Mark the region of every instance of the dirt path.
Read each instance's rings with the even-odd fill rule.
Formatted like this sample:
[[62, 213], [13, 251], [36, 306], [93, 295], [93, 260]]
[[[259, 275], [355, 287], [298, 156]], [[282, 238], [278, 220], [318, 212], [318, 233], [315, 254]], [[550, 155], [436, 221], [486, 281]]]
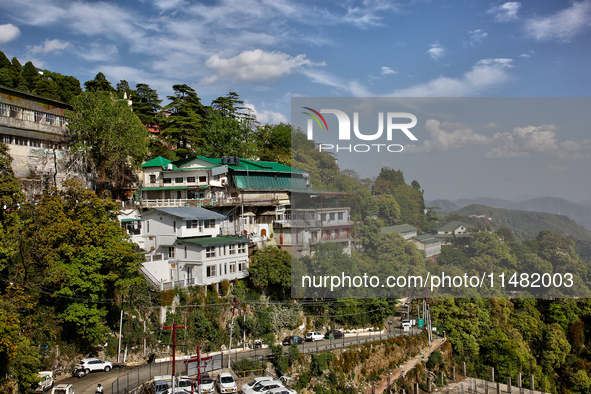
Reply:
[[[382, 376], [382, 380], [379, 384], [375, 386], [375, 393], [383, 393], [387, 388], [387, 376], [391, 377], [390, 378], [390, 382], [392, 383], [404, 374], [408, 373], [411, 370], [419, 363], [427, 360], [431, 353], [440, 348], [445, 342], [447, 338], [439, 338], [432, 342], [431, 347], [426, 347], [417, 355], [413, 357], [407, 361], [402, 365], [396, 369], [392, 370], [390, 374]], [[372, 392], [371, 388], [366, 392], [369, 394]]]

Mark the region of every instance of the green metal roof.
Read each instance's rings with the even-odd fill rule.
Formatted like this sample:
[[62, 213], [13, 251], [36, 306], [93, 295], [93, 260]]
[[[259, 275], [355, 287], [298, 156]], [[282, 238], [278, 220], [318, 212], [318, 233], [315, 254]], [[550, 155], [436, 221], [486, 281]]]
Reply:
[[169, 164], [171, 161], [162, 157], [157, 157], [140, 165], [140, 167], [157, 167]]
[[432, 243], [441, 242], [441, 239], [439, 238], [434, 237], [434, 235], [432, 234], [426, 234], [424, 235], [416, 236], [411, 239], [414, 239], [427, 244]]
[[140, 219], [138, 218], [125, 218], [120, 220], [122, 221], [120, 222], [131, 222], [140, 221]]
[[386, 227], [382, 227], [380, 230], [381, 234], [386, 234], [394, 232], [398, 233], [410, 231], [415, 231], [419, 230], [415, 227], [407, 224], [403, 224], [399, 225], [395, 225]]
[[294, 173], [303, 174], [308, 172], [301, 170], [292, 168], [288, 166], [278, 163], [274, 162], [260, 161], [254, 161], [240, 158], [240, 165], [222, 164], [222, 158], [209, 158], [202, 156], [195, 156], [198, 158], [211, 163], [219, 166], [226, 165], [230, 169], [237, 171], [260, 171], [277, 172]]
[[142, 192], [145, 191], [157, 191], [176, 190], [187, 190], [187, 186], [165, 186], [163, 187], [146, 187], [142, 188]]
[[238, 189], [274, 190], [306, 189], [305, 179], [301, 177], [291, 177], [290, 174], [255, 173], [251, 173], [247, 175], [243, 174], [239, 175], [235, 174], [233, 176], [235, 187]]
[[223, 236], [218, 236], [216, 237], [209, 237], [187, 238], [178, 238], [176, 243], [182, 243], [193, 244], [198, 245], [203, 247], [221, 244], [229, 244], [248, 243], [248, 240], [242, 238]]
[[432, 230], [435, 231], [444, 231], [444, 232], [448, 231], [450, 232], [455, 230], [459, 227], [462, 226], [466, 228], [470, 225], [466, 223], [461, 221], [452, 221], [450, 222], [449, 222], [433, 228]]

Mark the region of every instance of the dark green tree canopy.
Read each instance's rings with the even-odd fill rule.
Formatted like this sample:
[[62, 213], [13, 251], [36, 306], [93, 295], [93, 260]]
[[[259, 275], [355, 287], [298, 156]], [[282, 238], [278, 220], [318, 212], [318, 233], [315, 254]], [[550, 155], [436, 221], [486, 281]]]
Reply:
[[84, 83], [85, 91], [96, 92], [104, 91], [107, 92], [114, 92], [115, 90], [102, 72], [99, 72], [93, 80], [87, 81]]

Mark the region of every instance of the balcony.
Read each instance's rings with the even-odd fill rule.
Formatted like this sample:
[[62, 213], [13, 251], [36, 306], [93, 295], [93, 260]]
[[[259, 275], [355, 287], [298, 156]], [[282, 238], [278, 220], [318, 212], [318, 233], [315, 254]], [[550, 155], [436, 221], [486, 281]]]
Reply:
[[321, 237], [311, 238], [310, 237], [309, 244], [315, 244], [323, 242], [335, 241], [340, 240], [346, 240], [351, 239], [351, 235], [346, 233], [341, 233], [343, 234], [327, 235]]

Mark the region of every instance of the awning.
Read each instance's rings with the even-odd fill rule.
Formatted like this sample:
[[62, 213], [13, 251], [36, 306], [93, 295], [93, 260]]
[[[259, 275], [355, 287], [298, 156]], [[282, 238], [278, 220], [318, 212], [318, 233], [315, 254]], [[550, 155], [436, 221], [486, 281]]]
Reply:
[[163, 187], [147, 187], [142, 189], [142, 192], [147, 191], [145, 192], [153, 191], [157, 191], [176, 190], [187, 190], [187, 186], [165, 186]]
[[134, 222], [138, 221], [139, 223], [140, 219], [138, 218], [125, 218], [120, 220], [122, 221], [120, 222]]

